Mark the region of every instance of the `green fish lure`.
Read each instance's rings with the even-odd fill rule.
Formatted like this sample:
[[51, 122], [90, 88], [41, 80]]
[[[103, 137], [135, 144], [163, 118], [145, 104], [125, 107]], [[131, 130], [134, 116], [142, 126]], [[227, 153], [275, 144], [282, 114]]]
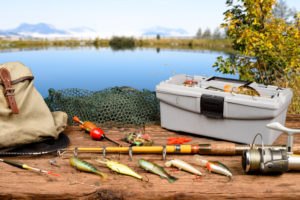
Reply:
[[72, 157], [74, 158], [70, 158], [69, 161], [70, 165], [74, 167], [76, 169], [80, 171], [83, 171], [98, 174], [96, 175], [100, 175], [105, 181], [107, 178], [107, 174], [104, 173], [100, 171], [95, 167], [91, 164], [85, 161], [78, 158]]
[[151, 163], [142, 159], [139, 159], [138, 162], [141, 167], [147, 171], [148, 171], [157, 175], [164, 179], [166, 179], [171, 183], [172, 183], [177, 180], [179, 179], [177, 178], [173, 176], [172, 176], [165, 171], [164, 168], [156, 164]]

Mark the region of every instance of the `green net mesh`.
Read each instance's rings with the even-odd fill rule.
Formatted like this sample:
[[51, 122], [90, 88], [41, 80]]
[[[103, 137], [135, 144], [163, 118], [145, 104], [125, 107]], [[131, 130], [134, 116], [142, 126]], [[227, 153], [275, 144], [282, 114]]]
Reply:
[[160, 121], [159, 102], [155, 95], [156, 93], [145, 89], [141, 91], [130, 87], [112, 87], [114, 88], [109, 88], [99, 91], [94, 91], [79, 89], [75, 88], [55, 91], [54, 89], [49, 89], [49, 96], [45, 100], [51, 111], [55, 111], [59, 110], [68, 113], [68, 123], [73, 125], [72, 116], [78, 116], [83, 121], [91, 121], [106, 125], [114, 123], [118, 123], [120, 125], [126, 125], [130, 124], [139, 126], [143, 126], [149, 123], [156, 123]]

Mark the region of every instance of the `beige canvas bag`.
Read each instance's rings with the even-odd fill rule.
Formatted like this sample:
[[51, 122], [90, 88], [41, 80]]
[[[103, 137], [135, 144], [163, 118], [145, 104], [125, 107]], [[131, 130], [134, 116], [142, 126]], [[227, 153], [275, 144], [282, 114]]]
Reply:
[[51, 113], [43, 98], [36, 89], [33, 84], [33, 76], [31, 70], [23, 65], [22, 63], [10, 62], [0, 65], [0, 150], [40, 141], [52, 137], [57, 138], [59, 134], [64, 130], [67, 124], [67, 114], [63, 112], [57, 111]]

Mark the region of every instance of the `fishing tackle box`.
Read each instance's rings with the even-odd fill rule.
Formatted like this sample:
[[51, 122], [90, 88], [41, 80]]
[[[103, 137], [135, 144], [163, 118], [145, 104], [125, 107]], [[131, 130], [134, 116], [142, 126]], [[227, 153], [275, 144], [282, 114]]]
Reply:
[[[180, 74], [172, 77], [167, 80], [160, 83], [156, 86], [156, 97], [160, 100], [161, 126], [167, 129], [186, 132], [241, 143], [251, 143], [257, 133], [261, 133], [263, 137], [263, 142], [268, 145], [272, 144], [281, 133], [281, 132], [269, 129], [265, 126], [269, 123], [274, 122], [285, 123], [287, 109], [292, 97], [292, 91], [288, 88], [280, 88], [275, 86], [265, 85], [233, 79], [214, 77], [207, 78], [203, 76], [188, 76], [184, 74]], [[233, 92], [225, 92], [225, 88], [229, 85], [233, 88], [237, 88], [241, 86], [252, 88], [260, 94], [260, 96], [256, 96], [245, 94], [240, 94]], [[261, 143], [257, 139], [256, 143]]]

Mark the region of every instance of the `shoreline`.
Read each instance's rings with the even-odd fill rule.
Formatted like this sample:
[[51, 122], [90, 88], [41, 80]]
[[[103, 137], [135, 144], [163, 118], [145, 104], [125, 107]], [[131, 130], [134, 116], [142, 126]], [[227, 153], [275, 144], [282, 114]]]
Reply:
[[[132, 47], [123, 46], [115, 50], [121, 50], [141, 48], [165, 49], [192, 50], [205, 50], [222, 51], [228, 53], [236, 53], [236, 51], [232, 49], [230, 41], [225, 39], [220, 39], [216, 40], [212, 39], [170, 39], [166, 38], [160, 39], [136, 39], [132, 38], [134, 41], [134, 46]], [[53, 47], [70, 47], [68, 48], [77, 47], [93, 47], [98, 48], [109, 47], [114, 48], [109, 42], [113, 40], [104, 39], [100, 39], [96, 38], [95, 40], [24, 40], [12, 41], [0, 39], [0, 50], [17, 49], [23, 49], [27, 48], [42, 49]]]

